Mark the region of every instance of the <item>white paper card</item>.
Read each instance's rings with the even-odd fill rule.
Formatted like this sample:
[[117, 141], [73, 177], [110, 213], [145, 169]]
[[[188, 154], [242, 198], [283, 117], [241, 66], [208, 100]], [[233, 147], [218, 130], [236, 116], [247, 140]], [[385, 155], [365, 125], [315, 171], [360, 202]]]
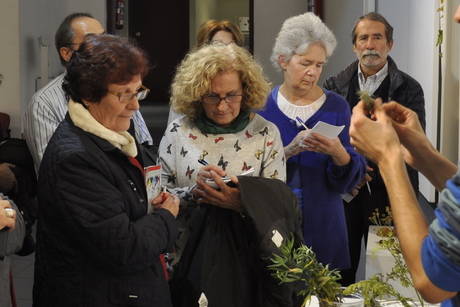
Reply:
[[283, 242], [283, 238], [282, 235], [277, 231], [279, 230], [274, 229], [272, 232], [272, 241], [279, 249]]
[[346, 194], [341, 194], [341, 198], [346, 202], [348, 203], [352, 201], [354, 198], [354, 196], [350, 193], [344, 193]]
[[208, 301], [206, 295], [202, 292], [198, 301], [199, 307], [208, 307]]
[[313, 132], [322, 135], [331, 139], [337, 137], [344, 128], [345, 127], [344, 125], [338, 126], [333, 125], [326, 123], [322, 121], [318, 121], [313, 128], [309, 130], [309, 134]]
[[161, 192], [161, 165], [156, 165], [154, 166], [145, 167], [144, 169], [145, 175], [145, 182], [147, 193], [148, 203], [147, 210], [148, 208], [147, 213], [149, 214], [153, 212], [153, 208], [151, 205], [151, 201], [158, 196]]

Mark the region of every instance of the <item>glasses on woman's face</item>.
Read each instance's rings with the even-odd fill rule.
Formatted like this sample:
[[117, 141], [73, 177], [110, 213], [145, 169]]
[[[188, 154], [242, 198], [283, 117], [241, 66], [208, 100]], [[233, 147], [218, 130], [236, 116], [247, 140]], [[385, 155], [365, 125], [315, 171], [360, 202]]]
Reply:
[[217, 105], [223, 100], [228, 104], [235, 104], [240, 102], [242, 98], [243, 94], [230, 94], [223, 97], [221, 97], [218, 95], [206, 95], [202, 97], [202, 102], [208, 105]]
[[108, 93], [118, 97], [120, 102], [129, 102], [133, 100], [134, 98], [139, 101], [140, 101], [146, 98], [150, 91], [151, 90], [142, 85], [135, 93], [123, 93], [108, 91]]

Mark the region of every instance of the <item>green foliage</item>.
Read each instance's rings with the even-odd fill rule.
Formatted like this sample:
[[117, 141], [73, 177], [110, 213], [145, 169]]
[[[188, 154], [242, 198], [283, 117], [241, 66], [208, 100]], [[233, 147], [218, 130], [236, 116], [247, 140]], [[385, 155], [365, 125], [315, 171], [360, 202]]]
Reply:
[[374, 307], [379, 306], [377, 300], [386, 298], [391, 297], [395, 298], [401, 302], [403, 306], [407, 307], [411, 306], [410, 303], [411, 299], [406, 298], [401, 295], [394, 289], [392, 285], [387, 282], [388, 279], [382, 274], [376, 274], [369, 279], [361, 281], [353, 284], [347, 287], [343, 292], [345, 295], [354, 294], [358, 293], [362, 295], [364, 299], [364, 305]]
[[371, 112], [374, 110], [375, 100], [371, 97], [367, 91], [358, 91], [357, 93], [360, 98], [360, 100], [364, 101], [366, 111]]
[[[401, 295], [389, 282], [395, 281], [406, 287], [414, 287], [402, 255], [400, 244], [392, 227], [382, 227], [377, 234], [381, 239], [378, 243], [380, 249], [388, 250], [395, 260], [395, 264], [390, 272], [385, 274], [376, 274], [369, 279], [355, 283], [342, 290], [341, 285], [337, 282], [341, 277], [339, 271], [331, 269], [318, 261], [312, 249], [302, 244], [299, 248], [295, 248], [293, 239], [287, 240], [280, 246], [280, 255], [273, 255], [272, 264], [268, 266], [272, 273], [281, 283], [300, 282], [304, 285], [304, 289], [299, 291], [298, 295], [304, 297], [302, 306], [306, 306], [313, 295], [317, 296], [321, 306], [332, 306], [336, 302], [340, 302], [344, 295], [359, 294], [365, 299], [365, 306], [378, 306], [377, 300], [382, 299], [394, 298], [401, 302], [405, 307], [409, 307], [412, 300]], [[374, 224], [387, 226], [392, 225], [391, 209], [387, 206], [385, 215], [376, 210], [370, 219]], [[417, 291], [415, 291], [422, 307], [424, 303]]]
[[[382, 238], [378, 243], [380, 249], [389, 251], [395, 262], [395, 264], [390, 272], [384, 275], [378, 274], [378, 278], [373, 281], [378, 280], [394, 289], [388, 292], [388, 296], [393, 296], [406, 306], [404, 302], [412, 301], [412, 299], [406, 298], [400, 295], [389, 283], [391, 281], [399, 282], [403, 287], [414, 289], [419, 302], [422, 307], [424, 306], [424, 302], [417, 290], [416, 291], [412, 281], [406, 264], [405, 263], [399, 241], [397, 238], [395, 231], [393, 227], [383, 227], [378, 230], [377, 235]], [[386, 214], [380, 214], [378, 210], [376, 209], [370, 219], [370, 221], [379, 226], [387, 226], [392, 225], [392, 216], [390, 207], [386, 206]], [[369, 281], [374, 279], [372, 277]], [[368, 281], [368, 280], [362, 282], [364, 283]], [[364, 296], [362, 292], [357, 292], [362, 294]]]
[[274, 272], [271, 274], [282, 283], [297, 282], [302, 282], [304, 286], [303, 290], [299, 291], [298, 295], [304, 297], [304, 301], [302, 306], [306, 306], [309, 302], [312, 295], [317, 296], [322, 305], [332, 305], [336, 302], [340, 302], [342, 294], [341, 286], [337, 281], [341, 278], [339, 272], [336, 270], [329, 269], [328, 265], [324, 265], [317, 260], [315, 254], [312, 249], [304, 245], [294, 249], [294, 240], [290, 239], [285, 241], [280, 249], [280, 255], [274, 255], [272, 259], [272, 264], [267, 267]]
[[380, 213], [379, 209], [375, 208], [369, 220], [372, 224], [382, 226], [392, 226], [393, 222], [392, 216], [390, 208], [387, 205], [385, 208], [385, 213]]

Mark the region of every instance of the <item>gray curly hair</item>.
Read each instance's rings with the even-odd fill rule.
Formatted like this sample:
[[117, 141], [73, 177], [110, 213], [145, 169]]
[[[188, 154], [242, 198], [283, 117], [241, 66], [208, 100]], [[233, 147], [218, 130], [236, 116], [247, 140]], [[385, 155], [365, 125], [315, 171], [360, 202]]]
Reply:
[[288, 62], [294, 54], [302, 54], [307, 50], [310, 44], [320, 42], [325, 49], [327, 57], [331, 56], [337, 44], [336, 38], [332, 32], [321, 20], [321, 19], [311, 12], [308, 12], [303, 14], [292, 17], [285, 20], [277, 37], [275, 43], [272, 53], [271, 60], [274, 66], [279, 70], [281, 70], [278, 60], [281, 55], [285, 57], [286, 62]]

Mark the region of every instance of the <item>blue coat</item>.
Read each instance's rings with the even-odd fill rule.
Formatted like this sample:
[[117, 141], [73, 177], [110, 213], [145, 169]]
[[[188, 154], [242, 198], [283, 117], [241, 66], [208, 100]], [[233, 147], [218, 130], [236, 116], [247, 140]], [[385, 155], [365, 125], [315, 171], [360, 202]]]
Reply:
[[[345, 125], [344, 129], [339, 136], [341, 142], [351, 157], [350, 163], [345, 166], [338, 166], [334, 164], [330, 156], [320, 153], [305, 151], [287, 160], [287, 184], [291, 187], [298, 197], [301, 205], [303, 220], [303, 232], [305, 243], [312, 247], [320, 261], [333, 267], [342, 269], [350, 267], [350, 259], [348, 246], [347, 231], [341, 194], [350, 191], [360, 180], [364, 176], [366, 163], [364, 158], [355, 152], [349, 142], [349, 128], [351, 115], [348, 103], [340, 96], [330, 91], [325, 91], [326, 101], [322, 106], [306, 123], [307, 127], [312, 128], [319, 120], [334, 125]], [[280, 131], [284, 146], [288, 145], [292, 140], [303, 128], [298, 128], [295, 122], [289, 118], [279, 109], [276, 101], [279, 87], [275, 87], [268, 98], [265, 109], [258, 114], [277, 125]]]

